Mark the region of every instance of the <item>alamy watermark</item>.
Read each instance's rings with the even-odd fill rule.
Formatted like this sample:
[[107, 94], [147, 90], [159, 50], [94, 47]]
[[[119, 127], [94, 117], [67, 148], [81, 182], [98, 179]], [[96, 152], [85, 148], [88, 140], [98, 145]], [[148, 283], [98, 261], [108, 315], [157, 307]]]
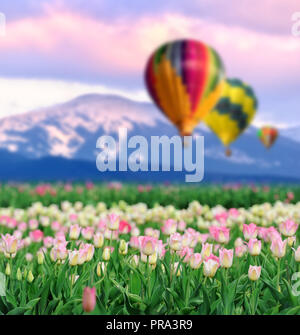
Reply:
[[294, 12], [291, 18], [291, 20], [295, 23], [293, 23], [291, 31], [292, 35], [296, 37], [300, 37], [300, 11], [298, 12]]
[[6, 276], [4, 275], [5, 274], [0, 272], [0, 296], [6, 296]]
[[292, 281], [296, 281], [297, 282], [292, 285], [292, 293], [294, 296], [298, 296], [300, 295], [300, 291], [298, 291], [298, 289], [300, 286], [300, 272], [297, 272], [293, 274], [291, 278]]
[[6, 18], [4, 13], [0, 12], [0, 37], [3, 36], [7, 35], [6, 34]]
[[[102, 172], [111, 171], [130, 171], [134, 172], [141, 171], [170, 171], [173, 169], [174, 172], [185, 171], [191, 173], [185, 175], [185, 182], [201, 182], [204, 176], [204, 136], [198, 136], [194, 138], [191, 136], [185, 136], [183, 140], [180, 136], [167, 137], [169, 136], [151, 136], [150, 144], [145, 136], [133, 136], [128, 139], [126, 127], [118, 129], [118, 140], [116, 141], [114, 137], [106, 135], [99, 137], [97, 141], [96, 147], [103, 150], [98, 155], [96, 161], [97, 169]], [[171, 162], [171, 150], [173, 147], [173, 162]], [[134, 149], [131, 153], [129, 154], [130, 149]], [[149, 154], [150, 156], [150, 164], [149, 161]]]

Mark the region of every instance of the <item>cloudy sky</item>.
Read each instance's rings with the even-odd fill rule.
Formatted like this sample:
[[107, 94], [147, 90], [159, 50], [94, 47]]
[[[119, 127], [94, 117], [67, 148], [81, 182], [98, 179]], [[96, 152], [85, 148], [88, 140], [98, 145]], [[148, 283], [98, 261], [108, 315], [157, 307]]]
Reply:
[[216, 49], [221, 55], [225, 64], [228, 77], [238, 77], [249, 83], [255, 90], [260, 102], [259, 110], [255, 120], [256, 124], [274, 123], [278, 126], [300, 125], [300, 38], [291, 35], [293, 12], [300, 12], [300, 0], [163, 0], [88, 0], [19, 0], [15, 2], [8, 0], [0, 0], [0, 12], [6, 16], [6, 36], [0, 36], [0, 117], [21, 113], [69, 100], [81, 94], [90, 93], [115, 93], [141, 101], [149, 100], [143, 81], [144, 66], [150, 53], [165, 41], [180, 38], [194, 38], [204, 41]]

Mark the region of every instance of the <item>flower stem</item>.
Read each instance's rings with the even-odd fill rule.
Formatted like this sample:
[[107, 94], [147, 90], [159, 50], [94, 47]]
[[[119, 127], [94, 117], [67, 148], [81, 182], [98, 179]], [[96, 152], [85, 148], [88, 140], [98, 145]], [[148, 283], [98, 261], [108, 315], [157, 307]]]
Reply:
[[280, 285], [280, 269], [281, 263], [281, 259], [280, 257], [278, 261], [278, 265], [277, 272], [278, 270], [277, 275], [277, 286], [278, 292], [281, 292]]

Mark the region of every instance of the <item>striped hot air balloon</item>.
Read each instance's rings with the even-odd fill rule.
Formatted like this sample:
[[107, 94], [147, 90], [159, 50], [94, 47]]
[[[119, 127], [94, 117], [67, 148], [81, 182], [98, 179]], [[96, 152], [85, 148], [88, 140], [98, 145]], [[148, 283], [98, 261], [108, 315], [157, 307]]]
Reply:
[[242, 134], [252, 121], [256, 113], [258, 103], [256, 97], [252, 88], [240, 80], [238, 79], [226, 79], [220, 99], [215, 107], [205, 118], [205, 123], [218, 137], [226, 148], [226, 155], [230, 157], [231, 152], [228, 146]]
[[268, 126], [265, 126], [260, 129], [259, 129], [257, 134], [260, 140], [266, 148], [270, 148], [275, 142], [278, 136], [278, 131], [276, 128]]
[[216, 51], [202, 42], [194, 40], [177, 40], [163, 45], [154, 52], [150, 57], [146, 66], [145, 75], [145, 80], [147, 88], [153, 100], [160, 109], [166, 116], [178, 129], [181, 135], [191, 135], [196, 126], [216, 104], [220, 96], [224, 82], [224, 69], [222, 61]]

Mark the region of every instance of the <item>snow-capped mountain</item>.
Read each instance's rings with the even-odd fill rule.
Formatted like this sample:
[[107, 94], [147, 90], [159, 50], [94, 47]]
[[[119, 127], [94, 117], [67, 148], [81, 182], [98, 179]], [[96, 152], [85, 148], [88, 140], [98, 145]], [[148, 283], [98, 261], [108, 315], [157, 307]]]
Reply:
[[294, 127], [283, 129], [281, 129], [280, 132], [281, 136], [284, 136], [293, 140], [297, 142], [300, 142], [300, 126], [296, 126], [298, 127]]
[[[142, 135], [148, 138], [154, 135], [163, 135], [172, 136], [177, 134], [176, 128], [159, 112], [155, 106], [149, 103], [140, 103], [116, 96], [92, 94], [79, 97], [69, 102], [20, 115], [5, 118], [0, 120], [0, 147], [14, 155], [22, 156], [28, 160], [46, 157], [60, 156], [77, 161], [89, 161], [95, 164], [95, 158], [99, 151], [96, 147], [96, 143], [99, 136], [106, 134], [117, 137], [118, 129], [123, 127], [128, 129], [128, 136], [137, 135]], [[276, 144], [270, 150], [266, 150], [259, 141], [256, 135], [257, 129], [251, 127], [232, 145], [233, 155], [228, 159], [224, 154], [224, 149], [215, 135], [204, 126], [200, 125], [194, 133], [204, 135], [205, 141], [205, 172], [219, 173], [229, 173], [238, 175], [253, 174], [300, 177], [300, 147], [299, 142], [294, 141], [294, 133], [279, 137]]]

